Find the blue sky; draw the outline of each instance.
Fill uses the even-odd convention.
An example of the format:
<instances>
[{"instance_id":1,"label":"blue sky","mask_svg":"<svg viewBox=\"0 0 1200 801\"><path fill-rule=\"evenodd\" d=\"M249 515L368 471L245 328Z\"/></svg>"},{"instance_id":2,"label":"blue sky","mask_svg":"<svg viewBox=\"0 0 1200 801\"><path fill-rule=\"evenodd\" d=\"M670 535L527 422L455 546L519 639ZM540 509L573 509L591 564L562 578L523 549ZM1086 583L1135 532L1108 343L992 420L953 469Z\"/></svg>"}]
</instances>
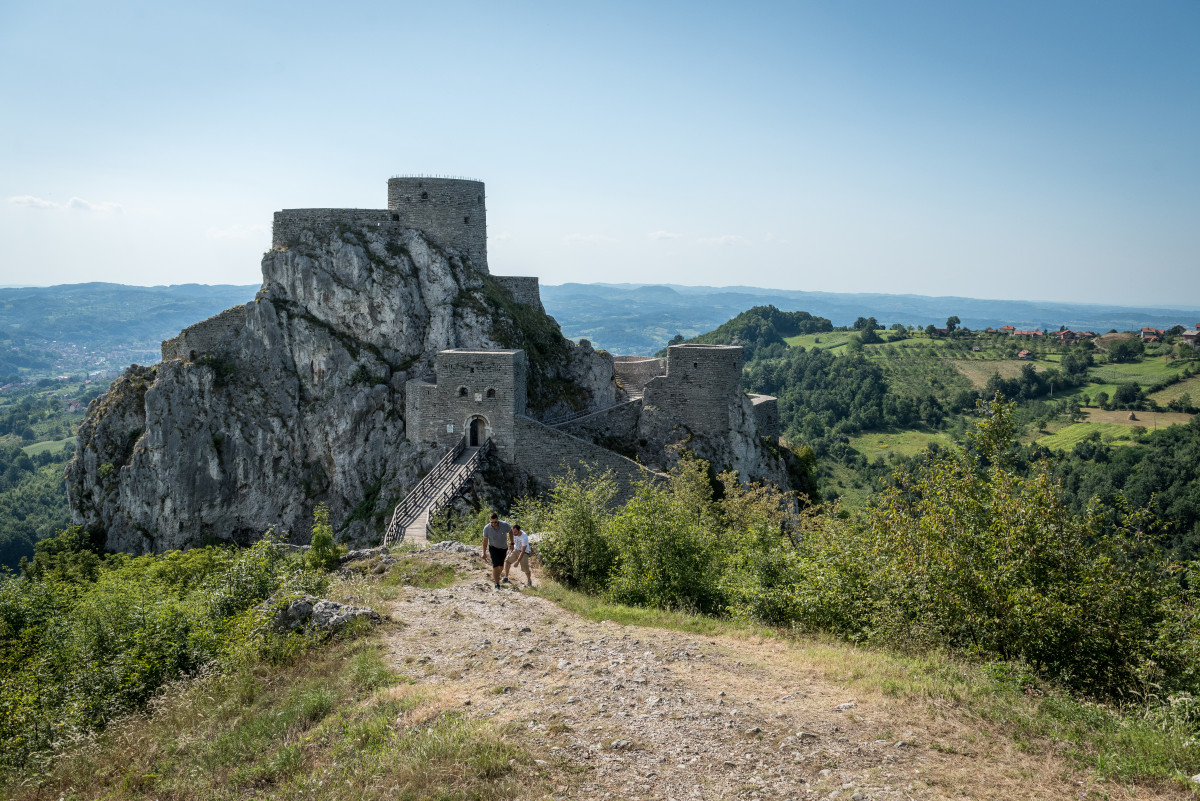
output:
<instances>
[{"instance_id":1,"label":"blue sky","mask_svg":"<svg viewBox=\"0 0 1200 801\"><path fill-rule=\"evenodd\" d=\"M62 3L0 2L0 284L49 284L97 280L130 283L257 283L274 210L309 206L383 207L391 174L455 174L483 179L488 185L489 259L495 273L539 275L543 282L655 282L1165 305L1200 302L1200 1L1076 2L517 3Z\"/></svg>"}]
</instances>

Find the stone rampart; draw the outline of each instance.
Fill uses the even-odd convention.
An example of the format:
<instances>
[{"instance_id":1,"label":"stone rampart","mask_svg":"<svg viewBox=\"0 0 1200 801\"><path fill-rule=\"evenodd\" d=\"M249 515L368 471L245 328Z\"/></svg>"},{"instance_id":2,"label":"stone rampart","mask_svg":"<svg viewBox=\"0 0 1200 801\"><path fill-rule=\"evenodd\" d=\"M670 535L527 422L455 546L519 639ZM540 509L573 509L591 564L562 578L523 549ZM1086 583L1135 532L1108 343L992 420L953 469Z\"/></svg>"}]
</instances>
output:
<instances>
[{"instance_id":1,"label":"stone rampart","mask_svg":"<svg viewBox=\"0 0 1200 801\"><path fill-rule=\"evenodd\" d=\"M614 356L614 373L618 381L626 392L635 393L644 391L646 384L655 377L665 375L667 370L666 359L629 356Z\"/></svg>"},{"instance_id":2,"label":"stone rampart","mask_svg":"<svg viewBox=\"0 0 1200 801\"><path fill-rule=\"evenodd\" d=\"M521 303L532 307L544 313L544 309L540 297L539 279L535 277L492 275L494 281L513 295L514 299Z\"/></svg>"},{"instance_id":3,"label":"stone rampart","mask_svg":"<svg viewBox=\"0 0 1200 801\"><path fill-rule=\"evenodd\" d=\"M287 209L273 213L272 248L287 247L297 242L302 231L307 230L313 231L318 237L340 226L357 227L369 226L398 231L416 226L404 224L400 219L400 215L384 210L314 208L310 209Z\"/></svg>"},{"instance_id":4,"label":"stone rampart","mask_svg":"<svg viewBox=\"0 0 1200 801\"><path fill-rule=\"evenodd\" d=\"M551 426L584 439L598 440L613 439L628 439L634 437L642 406L640 399L618 404L603 410Z\"/></svg>"},{"instance_id":5,"label":"stone rampart","mask_svg":"<svg viewBox=\"0 0 1200 801\"><path fill-rule=\"evenodd\" d=\"M418 177L393 177L388 182L388 209L406 227L419 229L444 247L455 249L468 258L476 268L487 273L486 211L484 182L471 180Z\"/></svg>"},{"instance_id":6,"label":"stone rampart","mask_svg":"<svg viewBox=\"0 0 1200 801\"><path fill-rule=\"evenodd\" d=\"M215 353L245 325L249 306L243 305L233 307L182 330L177 336L161 343L162 362L176 359L191 361L203 355Z\"/></svg>"},{"instance_id":7,"label":"stone rampart","mask_svg":"<svg viewBox=\"0 0 1200 801\"><path fill-rule=\"evenodd\" d=\"M651 379L645 388L644 403L667 411L695 432L724 437L737 426L741 393L743 350L740 346L702 345L677 345L669 347L666 375Z\"/></svg>"},{"instance_id":8,"label":"stone rampart","mask_svg":"<svg viewBox=\"0 0 1200 801\"><path fill-rule=\"evenodd\" d=\"M524 472L543 481L564 474L568 468L583 472L589 467L599 471L612 470L616 477L618 488L618 501L622 502L631 497L637 484L647 480L664 481L666 477L614 452L526 417L517 417L516 422L516 434L515 465Z\"/></svg>"},{"instance_id":9,"label":"stone rampart","mask_svg":"<svg viewBox=\"0 0 1200 801\"><path fill-rule=\"evenodd\" d=\"M777 400L774 396L751 394L750 397L753 407L757 431L760 436L776 440L781 434L781 428Z\"/></svg>"}]
</instances>

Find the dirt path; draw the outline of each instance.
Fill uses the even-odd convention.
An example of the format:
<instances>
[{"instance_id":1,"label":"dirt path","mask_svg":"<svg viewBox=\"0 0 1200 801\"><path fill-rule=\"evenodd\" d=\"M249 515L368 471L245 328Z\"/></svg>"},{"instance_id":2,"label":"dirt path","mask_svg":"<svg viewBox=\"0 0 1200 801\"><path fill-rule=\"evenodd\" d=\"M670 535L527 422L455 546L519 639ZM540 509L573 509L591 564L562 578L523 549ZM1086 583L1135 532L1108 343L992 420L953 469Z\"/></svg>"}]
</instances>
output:
<instances>
[{"instance_id":1,"label":"dirt path","mask_svg":"<svg viewBox=\"0 0 1200 801\"><path fill-rule=\"evenodd\" d=\"M509 588L494 590L481 563L469 556L429 551L424 557L460 569L460 583L443 590L412 590L392 608L393 617L406 623L389 642L399 669L434 693L441 708L457 708L479 718L520 726L522 745L536 756L553 798L676 799L1047 799L1180 797L1094 782L1055 756L1023 754L1005 736L979 729L961 713L851 692L778 640L701 636L584 620L543 599Z\"/></svg>"}]
</instances>

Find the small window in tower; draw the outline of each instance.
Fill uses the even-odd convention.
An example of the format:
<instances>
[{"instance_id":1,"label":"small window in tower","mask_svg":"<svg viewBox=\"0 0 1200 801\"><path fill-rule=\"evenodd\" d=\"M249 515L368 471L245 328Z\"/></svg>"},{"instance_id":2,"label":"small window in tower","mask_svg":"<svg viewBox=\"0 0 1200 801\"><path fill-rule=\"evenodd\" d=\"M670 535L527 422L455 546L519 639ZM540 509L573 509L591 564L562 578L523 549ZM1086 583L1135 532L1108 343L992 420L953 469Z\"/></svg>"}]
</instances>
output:
<instances>
[{"instance_id":1,"label":"small window in tower","mask_svg":"<svg viewBox=\"0 0 1200 801\"><path fill-rule=\"evenodd\" d=\"M694 362L693 365L694 369L698 369L699 365L698 362Z\"/></svg>"},{"instance_id":2,"label":"small window in tower","mask_svg":"<svg viewBox=\"0 0 1200 801\"><path fill-rule=\"evenodd\" d=\"M477 197L477 204L482 204L482 196L480 195L478 196Z\"/></svg>"},{"instance_id":3,"label":"small window in tower","mask_svg":"<svg viewBox=\"0 0 1200 801\"><path fill-rule=\"evenodd\" d=\"M488 388L486 391L486 398L496 398L496 390L493 388Z\"/></svg>"},{"instance_id":4,"label":"small window in tower","mask_svg":"<svg viewBox=\"0 0 1200 801\"><path fill-rule=\"evenodd\" d=\"M464 216L463 221L464 219L464 224L469 224L470 218L469 216Z\"/></svg>"},{"instance_id":5,"label":"small window in tower","mask_svg":"<svg viewBox=\"0 0 1200 801\"><path fill-rule=\"evenodd\" d=\"M467 387L461 385L458 389L458 397L466 397L468 393Z\"/></svg>"},{"instance_id":6,"label":"small window in tower","mask_svg":"<svg viewBox=\"0 0 1200 801\"><path fill-rule=\"evenodd\" d=\"M428 198L428 192L424 190L421 194L421 199L423 200L427 200Z\"/></svg>"},{"instance_id":7,"label":"small window in tower","mask_svg":"<svg viewBox=\"0 0 1200 801\"><path fill-rule=\"evenodd\" d=\"M391 215L392 222L393 221L399 221L400 217L399 214L394 214Z\"/></svg>"}]
</instances>

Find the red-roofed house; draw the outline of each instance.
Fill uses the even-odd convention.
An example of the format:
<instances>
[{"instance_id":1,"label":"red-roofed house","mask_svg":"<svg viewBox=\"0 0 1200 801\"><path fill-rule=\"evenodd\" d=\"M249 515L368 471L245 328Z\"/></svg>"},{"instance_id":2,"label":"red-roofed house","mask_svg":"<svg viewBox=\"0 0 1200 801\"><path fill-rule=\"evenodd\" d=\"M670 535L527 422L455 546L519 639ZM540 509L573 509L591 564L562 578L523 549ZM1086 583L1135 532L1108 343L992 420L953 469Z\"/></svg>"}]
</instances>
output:
<instances>
[{"instance_id":1,"label":"red-roofed house","mask_svg":"<svg viewBox=\"0 0 1200 801\"><path fill-rule=\"evenodd\" d=\"M1033 356L1032 352L1028 350L1021 350L1016 358L1023 360L1032 360Z\"/></svg>"},{"instance_id":2,"label":"red-roofed house","mask_svg":"<svg viewBox=\"0 0 1200 801\"><path fill-rule=\"evenodd\" d=\"M1161 340L1161 338L1165 333L1165 331L1160 329L1143 327L1140 332L1140 336L1143 342L1156 342Z\"/></svg>"},{"instance_id":3,"label":"red-roofed house","mask_svg":"<svg viewBox=\"0 0 1200 801\"><path fill-rule=\"evenodd\" d=\"M1015 331L1015 327L1011 325L1000 326L999 332L1011 335Z\"/></svg>"}]
</instances>

